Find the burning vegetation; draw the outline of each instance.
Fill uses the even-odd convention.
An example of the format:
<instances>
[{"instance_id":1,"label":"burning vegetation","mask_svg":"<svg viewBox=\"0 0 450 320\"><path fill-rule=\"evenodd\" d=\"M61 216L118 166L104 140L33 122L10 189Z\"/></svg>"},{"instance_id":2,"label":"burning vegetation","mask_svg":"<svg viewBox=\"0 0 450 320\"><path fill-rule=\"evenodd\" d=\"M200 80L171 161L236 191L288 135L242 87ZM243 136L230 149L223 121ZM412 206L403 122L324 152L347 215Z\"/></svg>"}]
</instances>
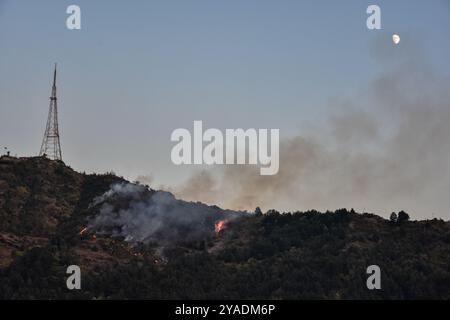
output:
<instances>
[{"instance_id":1,"label":"burning vegetation","mask_svg":"<svg viewBox=\"0 0 450 320\"><path fill-rule=\"evenodd\" d=\"M225 226L226 221L244 216L246 213L227 210L223 210L215 206L209 206L204 204L184 201L176 199L171 193L151 190L141 185L128 183L112 185L109 190L99 197L95 198L91 206L93 213L88 220L87 230L96 234L120 238L133 245L142 244L150 244L163 247L168 247L182 243L199 242L221 233ZM214 233L213 233L210 226L214 226Z\"/></svg>"},{"instance_id":2,"label":"burning vegetation","mask_svg":"<svg viewBox=\"0 0 450 320\"><path fill-rule=\"evenodd\" d=\"M79 233L80 236L81 234L81 236L85 234L87 231L87 227L83 228Z\"/></svg>"},{"instance_id":3,"label":"burning vegetation","mask_svg":"<svg viewBox=\"0 0 450 320\"><path fill-rule=\"evenodd\" d=\"M216 235L219 235L221 232L225 227L225 220L221 220L215 223L215 231Z\"/></svg>"}]
</instances>

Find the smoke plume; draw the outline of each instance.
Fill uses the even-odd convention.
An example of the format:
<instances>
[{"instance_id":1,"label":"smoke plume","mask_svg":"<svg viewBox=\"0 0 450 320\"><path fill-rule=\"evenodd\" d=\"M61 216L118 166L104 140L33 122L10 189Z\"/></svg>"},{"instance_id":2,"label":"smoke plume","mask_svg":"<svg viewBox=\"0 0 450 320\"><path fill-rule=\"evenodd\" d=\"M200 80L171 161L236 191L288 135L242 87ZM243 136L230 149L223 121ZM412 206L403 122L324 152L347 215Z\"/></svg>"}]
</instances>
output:
<instances>
[{"instance_id":1,"label":"smoke plume","mask_svg":"<svg viewBox=\"0 0 450 320\"><path fill-rule=\"evenodd\" d=\"M120 237L131 244L146 243L152 242L162 246L185 242L198 241L203 240L214 235L215 224L217 221L234 219L244 214L228 210L223 210L215 206L209 206L199 203L187 202L175 199L173 195L167 192L150 190L141 185L128 183L119 183L111 186L110 190L95 199L90 208L97 212L90 218L87 229L88 231L115 237Z\"/></svg>"},{"instance_id":2,"label":"smoke plume","mask_svg":"<svg viewBox=\"0 0 450 320\"><path fill-rule=\"evenodd\" d=\"M450 218L450 168L450 81L433 70L432 66L426 63L423 53L405 46L401 49L381 46L374 51L385 71L365 90L352 99L342 100L335 99L334 110L340 110L329 117L327 130L320 128L306 136L299 136L283 140L280 144L280 170L276 176L260 176L256 168L249 166L229 166L207 170L195 175L173 190L176 195L184 199L194 199L236 209L254 209L257 205L265 209L292 210L354 208L359 211L373 212L386 216L393 211L406 210L415 218L425 219L433 217Z\"/></svg>"}]
</instances>

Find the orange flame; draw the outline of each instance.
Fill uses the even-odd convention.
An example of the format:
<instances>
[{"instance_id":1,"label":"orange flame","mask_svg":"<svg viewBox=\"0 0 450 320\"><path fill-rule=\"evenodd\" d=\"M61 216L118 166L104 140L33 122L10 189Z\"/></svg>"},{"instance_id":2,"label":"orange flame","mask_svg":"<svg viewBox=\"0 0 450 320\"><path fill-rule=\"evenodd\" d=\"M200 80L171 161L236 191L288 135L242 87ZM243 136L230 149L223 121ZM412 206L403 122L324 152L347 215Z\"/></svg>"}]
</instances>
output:
<instances>
[{"instance_id":1,"label":"orange flame","mask_svg":"<svg viewBox=\"0 0 450 320\"><path fill-rule=\"evenodd\" d=\"M79 233L79 235L83 235L87 230L87 227L83 228Z\"/></svg>"},{"instance_id":2,"label":"orange flame","mask_svg":"<svg viewBox=\"0 0 450 320\"><path fill-rule=\"evenodd\" d=\"M225 220L221 220L215 223L215 232L217 235L224 229L225 225Z\"/></svg>"}]
</instances>

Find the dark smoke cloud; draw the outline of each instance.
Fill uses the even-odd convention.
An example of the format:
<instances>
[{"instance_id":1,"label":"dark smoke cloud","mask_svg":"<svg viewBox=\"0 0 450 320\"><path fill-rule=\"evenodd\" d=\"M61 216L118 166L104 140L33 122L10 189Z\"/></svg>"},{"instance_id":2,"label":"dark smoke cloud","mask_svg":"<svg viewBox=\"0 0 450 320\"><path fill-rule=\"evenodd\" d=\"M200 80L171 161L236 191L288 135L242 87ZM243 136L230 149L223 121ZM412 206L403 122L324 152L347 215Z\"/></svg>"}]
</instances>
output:
<instances>
[{"instance_id":1,"label":"dark smoke cloud","mask_svg":"<svg viewBox=\"0 0 450 320\"><path fill-rule=\"evenodd\" d=\"M257 168L249 166L228 166L201 172L173 190L176 195L185 199L193 199L236 209L253 209L258 205L264 209L275 208L281 210L303 210L307 209L330 210L344 207L373 212L386 216L392 211L407 210L415 218L441 217L445 219L450 218L450 125L450 79L440 76L425 60L423 53L405 46L401 49L379 45L374 51L376 58L386 69L370 86L368 90L347 101L336 101L337 113L331 115L327 131L319 129L308 136L286 139L280 142L280 172L274 176L260 176ZM319 138L325 135L328 139Z\"/></svg>"}]
</instances>

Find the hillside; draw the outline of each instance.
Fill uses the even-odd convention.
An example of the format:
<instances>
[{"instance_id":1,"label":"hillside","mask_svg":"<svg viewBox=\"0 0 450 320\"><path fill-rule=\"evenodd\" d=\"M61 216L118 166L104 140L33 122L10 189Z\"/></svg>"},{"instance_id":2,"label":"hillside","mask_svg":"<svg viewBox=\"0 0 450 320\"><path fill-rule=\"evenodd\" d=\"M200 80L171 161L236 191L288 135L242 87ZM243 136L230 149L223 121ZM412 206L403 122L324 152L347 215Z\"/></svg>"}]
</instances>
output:
<instances>
[{"instance_id":1,"label":"hillside","mask_svg":"<svg viewBox=\"0 0 450 320\"><path fill-rule=\"evenodd\" d=\"M128 182L111 174L89 175L78 173L61 162L40 158L23 158L1 157L0 163L0 299L120 299L124 298L157 299L357 299L450 299L450 223L441 220L392 222L372 214L360 214L343 209L324 213L313 211L281 214L275 211L251 213L236 212L202 204L177 200L171 194ZM66 267L75 264L81 267L82 273L82 290L69 291L66 287ZM379 265L382 271L382 289L370 291L366 286L366 267L373 264Z\"/></svg>"}]
</instances>

